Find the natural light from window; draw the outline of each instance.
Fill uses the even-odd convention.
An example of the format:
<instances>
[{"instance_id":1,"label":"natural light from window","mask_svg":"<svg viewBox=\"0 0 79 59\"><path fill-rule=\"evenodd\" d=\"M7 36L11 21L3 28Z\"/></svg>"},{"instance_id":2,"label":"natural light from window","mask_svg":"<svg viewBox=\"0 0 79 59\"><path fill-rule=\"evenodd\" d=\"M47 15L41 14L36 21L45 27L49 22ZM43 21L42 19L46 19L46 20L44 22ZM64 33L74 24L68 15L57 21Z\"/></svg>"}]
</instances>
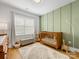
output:
<instances>
[{"instance_id":1,"label":"natural light from window","mask_svg":"<svg viewBox=\"0 0 79 59\"><path fill-rule=\"evenodd\" d=\"M17 14L16 13L14 18L15 20L15 31L16 35L23 35L34 34L34 19L30 17L25 16Z\"/></svg>"}]
</instances>

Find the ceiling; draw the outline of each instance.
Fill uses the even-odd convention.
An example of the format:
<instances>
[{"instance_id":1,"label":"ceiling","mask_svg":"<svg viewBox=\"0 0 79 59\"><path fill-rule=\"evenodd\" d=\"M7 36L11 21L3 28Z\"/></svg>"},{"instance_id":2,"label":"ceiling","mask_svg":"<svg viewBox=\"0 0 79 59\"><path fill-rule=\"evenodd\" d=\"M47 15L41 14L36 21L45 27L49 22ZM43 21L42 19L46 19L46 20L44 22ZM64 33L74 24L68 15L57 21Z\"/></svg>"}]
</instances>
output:
<instances>
[{"instance_id":1,"label":"ceiling","mask_svg":"<svg viewBox=\"0 0 79 59\"><path fill-rule=\"evenodd\" d=\"M2 2L15 7L29 12L33 13L37 15L42 15L47 13L53 10L62 6L70 3L76 0L41 0L41 2L40 3L36 3L32 0L0 0Z\"/></svg>"}]
</instances>

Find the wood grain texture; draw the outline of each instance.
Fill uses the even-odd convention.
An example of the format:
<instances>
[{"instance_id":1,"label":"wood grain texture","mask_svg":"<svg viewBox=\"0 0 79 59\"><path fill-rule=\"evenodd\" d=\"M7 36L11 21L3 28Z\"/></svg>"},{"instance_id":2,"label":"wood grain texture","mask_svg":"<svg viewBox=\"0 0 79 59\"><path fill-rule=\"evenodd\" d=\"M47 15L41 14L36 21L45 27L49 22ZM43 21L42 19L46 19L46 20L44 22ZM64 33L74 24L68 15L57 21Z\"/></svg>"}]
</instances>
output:
<instances>
[{"instance_id":1,"label":"wood grain texture","mask_svg":"<svg viewBox=\"0 0 79 59\"><path fill-rule=\"evenodd\" d=\"M20 53L18 49L12 48L8 50L8 59L22 59Z\"/></svg>"}]
</instances>

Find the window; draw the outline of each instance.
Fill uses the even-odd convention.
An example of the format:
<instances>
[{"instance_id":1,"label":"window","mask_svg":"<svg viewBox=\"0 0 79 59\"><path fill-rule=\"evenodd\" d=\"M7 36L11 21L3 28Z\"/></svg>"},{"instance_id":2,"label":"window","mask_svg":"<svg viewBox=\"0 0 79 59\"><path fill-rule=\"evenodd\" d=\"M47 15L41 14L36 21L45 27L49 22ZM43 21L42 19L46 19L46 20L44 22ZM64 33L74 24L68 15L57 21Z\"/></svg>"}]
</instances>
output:
<instances>
[{"instance_id":1,"label":"window","mask_svg":"<svg viewBox=\"0 0 79 59\"><path fill-rule=\"evenodd\" d=\"M25 23L25 34L34 34L34 20L30 18L26 18Z\"/></svg>"},{"instance_id":2,"label":"window","mask_svg":"<svg viewBox=\"0 0 79 59\"><path fill-rule=\"evenodd\" d=\"M15 31L16 35L21 35L34 34L34 19L29 17L16 14L15 15Z\"/></svg>"}]
</instances>

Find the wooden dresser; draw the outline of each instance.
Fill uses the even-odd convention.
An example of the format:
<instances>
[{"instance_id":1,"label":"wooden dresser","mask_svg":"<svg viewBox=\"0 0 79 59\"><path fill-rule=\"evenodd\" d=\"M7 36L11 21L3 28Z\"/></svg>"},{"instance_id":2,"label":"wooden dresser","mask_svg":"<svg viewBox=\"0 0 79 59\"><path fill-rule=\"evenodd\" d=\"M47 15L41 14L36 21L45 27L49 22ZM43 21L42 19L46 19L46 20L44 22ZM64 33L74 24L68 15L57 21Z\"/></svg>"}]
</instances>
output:
<instances>
[{"instance_id":1,"label":"wooden dresser","mask_svg":"<svg viewBox=\"0 0 79 59\"><path fill-rule=\"evenodd\" d=\"M2 36L0 36L0 59L7 59L7 55L8 47L8 36L6 35Z\"/></svg>"}]
</instances>

